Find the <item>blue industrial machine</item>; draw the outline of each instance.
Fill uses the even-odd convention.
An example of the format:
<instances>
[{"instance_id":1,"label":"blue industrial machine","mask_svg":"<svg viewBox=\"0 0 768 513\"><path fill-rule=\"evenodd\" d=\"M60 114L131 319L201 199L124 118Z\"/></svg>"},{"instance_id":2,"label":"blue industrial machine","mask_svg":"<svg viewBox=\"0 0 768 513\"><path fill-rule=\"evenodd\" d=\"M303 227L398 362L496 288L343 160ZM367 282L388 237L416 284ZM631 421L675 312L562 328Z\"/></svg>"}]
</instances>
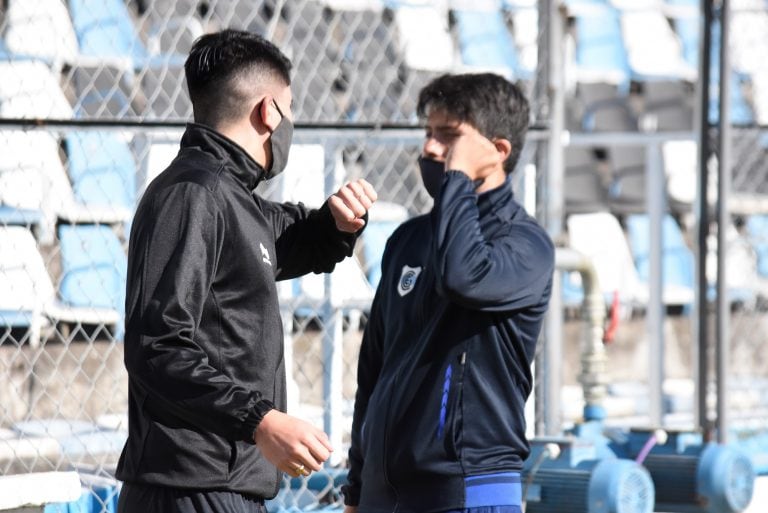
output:
<instances>
[{"instance_id":1,"label":"blue industrial machine","mask_svg":"<svg viewBox=\"0 0 768 513\"><path fill-rule=\"evenodd\" d=\"M740 513L749 506L756 477L752 460L737 447L704 441L702 435L695 431L670 432L650 429L608 430L605 425L606 412L603 401L607 394L607 358L603 344L605 304L597 284L597 274L593 264L586 258L571 251L558 251L556 261L559 269L581 272L585 292L582 310L586 321L586 339L582 345L580 380L585 401L583 422L577 425L568 433L582 443L593 444L596 462L592 462L587 498L588 508L584 509L582 496L564 492L566 498L579 497L577 505L571 503L540 509L529 508L526 513L592 511L609 512L644 511L645 503L639 499L642 480L637 470L639 466L652 481L649 487L655 497L647 511L674 513ZM559 467L554 459L551 463L542 463L540 472L549 466L584 471L584 463L562 462ZM569 486L567 475L562 472L556 483L550 487L563 490ZM601 498L615 509L596 509L593 505ZM610 471L601 469L601 463L608 463ZM615 474L606 479L603 472ZM628 503L635 509L624 509Z\"/></svg>"},{"instance_id":2,"label":"blue industrial machine","mask_svg":"<svg viewBox=\"0 0 768 513\"><path fill-rule=\"evenodd\" d=\"M752 498L755 477L755 473L751 459L735 446L703 442L700 434L689 432L669 432L632 429L627 433L613 435L611 446L619 456L629 458L639 462L647 469L653 480L656 492L656 511L690 513L739 513L747 508Z\"/></svg>"},{"instance_id":3,"label":"blue industrial machine","mask_svg":"<svg viewBox=\"0 0 768 513\"><path fill-rule=\"evenodd\" d=\"M572 437L532 440L532 451L523 470L523 497L526 513L652 513L654 509L654 487L649 473L641 466L630 460L613 457L599 457L596 445L590 440Z\"/></svg>"}]
</instances>

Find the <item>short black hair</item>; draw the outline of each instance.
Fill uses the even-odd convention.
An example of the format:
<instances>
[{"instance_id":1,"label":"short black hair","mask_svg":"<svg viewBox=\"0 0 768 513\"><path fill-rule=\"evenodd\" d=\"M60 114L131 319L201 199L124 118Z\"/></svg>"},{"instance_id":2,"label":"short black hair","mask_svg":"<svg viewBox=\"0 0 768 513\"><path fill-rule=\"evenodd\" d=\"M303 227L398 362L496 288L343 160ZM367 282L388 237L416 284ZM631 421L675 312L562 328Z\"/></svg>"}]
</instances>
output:
<instances>
[{"instance_id":1,"label":"short black hair","mask_svg":"<svg viewBox=\"0 0 768 513\"><path fill-rule=\"evenodd\" d=\"M445 74L434 79L421 90L418 98L417 113L422 118L427 117L430 111L440 110L462 122L469 123L488 139L501 138L508 140L512 146L510 155L504 164L505 171L510 174L517 164L523 147L530 119L530 109L528 101L519 87L503 77L492 73L470 73L466 74Z\"/></svg>"},{"instance_id":2,"label":"short black hair","mask_svg":"<svg viewBox=\"0 0 768 513\"><path fill-rule=\"evenodd\" d=\"M273 44L255 33L229 29L204 35L196 40L184 65L187 84L193 107L195 121L215 126L221 122L238 119L243 113L248 101L258 90L259 84L276 83L290 85L291 61Z\"/></svg>"}]
</instances>

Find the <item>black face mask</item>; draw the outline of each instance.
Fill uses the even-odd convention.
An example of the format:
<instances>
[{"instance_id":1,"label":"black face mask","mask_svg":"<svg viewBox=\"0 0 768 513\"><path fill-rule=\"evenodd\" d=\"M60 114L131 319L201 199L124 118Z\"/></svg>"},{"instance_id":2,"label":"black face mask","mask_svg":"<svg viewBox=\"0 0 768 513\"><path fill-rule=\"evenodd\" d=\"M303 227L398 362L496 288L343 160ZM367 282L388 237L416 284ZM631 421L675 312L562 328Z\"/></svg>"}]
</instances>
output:
<instances>
[{"instance_id":1,"label":"black face mask","mask_svg":"<svg viewBox=\"0 0 768 513\"><path fill-rule=\"evenodd\" d=\"M445 163L421 156L418 159L422 179L425 189L432 198L436 198L442 185L445 174Z\"/></svg>"},{"instance_id":2,"label":"black face mask","mask_svg":"<svg viewBox=\"0 0 768 513\"><path fill-rule=\"evenodd\" d=\"M437 197L441 188L445 174L445 163L425 157L419 156L418 162L420 167L421 175L424 186L428 193L433 199ZM484 182L486 178L480 178L473 181L474 187L476 191Z\"/></svg>"},{"instance_id":3,"label":"black face mask","mask_svg":"<svg viewBox=\"0 0 768 513\"><path fill-rule=\"evenodd\" d=\"M280 174L286 168L294 128L292 122L284 116L277 103L273 101L276 108L282 117L281 121L272 132L270 142L272 157L272 163L265 178L268 180Z\"/></svg>"}]
</instances>

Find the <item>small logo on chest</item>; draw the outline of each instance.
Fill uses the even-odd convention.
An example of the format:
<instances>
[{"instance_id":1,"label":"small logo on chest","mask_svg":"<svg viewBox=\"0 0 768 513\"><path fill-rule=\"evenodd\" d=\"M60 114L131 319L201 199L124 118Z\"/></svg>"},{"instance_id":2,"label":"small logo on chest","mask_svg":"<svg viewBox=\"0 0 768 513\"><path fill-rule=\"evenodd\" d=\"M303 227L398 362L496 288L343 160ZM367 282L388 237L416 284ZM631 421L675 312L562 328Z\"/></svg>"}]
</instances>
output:
<instances>
[{"instance_id":1,"label":"small logo on chest","mask_svg":"<svg viewBox=\"0 0 768 513\"><path fill-rule=\"evenodd\" d=\"M407 265L404 265L401 274L401 276L398 282L397 290L400 296L404 296L412 291L422 270L422 267L411 267Z\"/></svg>"},{"instance_id":2,"label":"small logo on chest","mask_svg":"<svg viewBox=\"0 0 768 513\"><path fill-rule=\"evenodd\" d=\"M261 243L259 243L260 249L262 256L262 261L267 264L271 266L273 266L272 265L268 251L265 246Z\"/></svg>"}]
</instances>

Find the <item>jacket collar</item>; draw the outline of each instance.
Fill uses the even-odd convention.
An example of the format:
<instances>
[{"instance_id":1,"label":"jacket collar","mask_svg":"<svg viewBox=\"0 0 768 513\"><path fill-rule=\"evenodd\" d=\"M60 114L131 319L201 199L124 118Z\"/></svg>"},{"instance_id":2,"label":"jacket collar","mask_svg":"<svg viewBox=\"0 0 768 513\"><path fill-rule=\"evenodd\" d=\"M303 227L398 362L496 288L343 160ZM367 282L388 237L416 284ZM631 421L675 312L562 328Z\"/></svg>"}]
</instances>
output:
<instances>
[{"instance_id":1,"label":"jacket collar","mask_svg":"<svg viewBox=\"0 0 768 513\"><path fill-rule=\"evenodd\" d=\"M495 211L499 208L513 204L513 194L511 174L508 174L503 184L498 187L482 193L478 195L477 203L479 214L481 218Z\"/></svg>"},{"instance_id":2,"label":"jacket collar","mask_svg":"<svg viewBox=\"0 0 768 513\"><path fill-rule=\"evenodd\" d=\"M212 154L217 158L224 161L227 168L234 177L251 191L264 179L266 173L263 167L258 163L237 143L207 126L195 123L188 123L186 130L181 139L181 148L196 147L205 152Z\"/></svg>"}]
</instances>

